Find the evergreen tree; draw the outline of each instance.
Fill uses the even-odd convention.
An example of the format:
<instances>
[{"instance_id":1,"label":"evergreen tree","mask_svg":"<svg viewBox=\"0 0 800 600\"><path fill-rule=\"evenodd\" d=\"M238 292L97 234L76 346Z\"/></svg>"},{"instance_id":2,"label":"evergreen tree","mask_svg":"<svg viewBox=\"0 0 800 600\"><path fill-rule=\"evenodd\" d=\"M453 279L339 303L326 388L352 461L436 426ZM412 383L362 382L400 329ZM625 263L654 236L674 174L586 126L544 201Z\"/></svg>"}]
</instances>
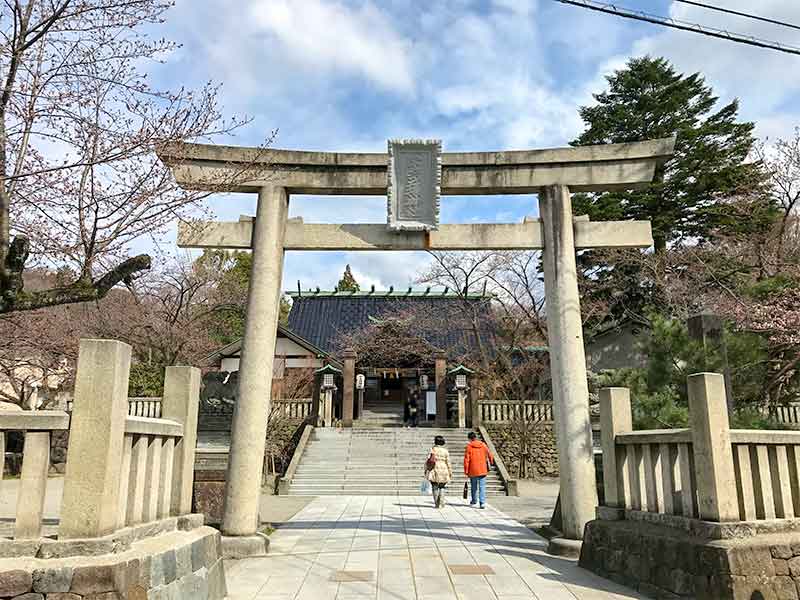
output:
<instances>
[{"instance_id":1,"label":"evergreen tree","mask_svg":"<svg viewBox=\"0 0 800 600\"><path fill-rule=\"evenodd\" d=\"M752 122L738 122L738 100L717 108L718 100L699 72L689 75L678 73L666 59L643 57L630 60L624 68L607 77L608 89L594 96L596 105L581 107L580 114L587 128L572 144L576 146L630 142L676 136L674 156L657 168L652 183L639 190L574 195L573 202L575 214L588 214L592 220L650 220L652 227L657 262L669 245L677 243L702 244L721 232L735 229L738 233L764 226L763 219L742 220L731 218L725 201L739 194L759 195L765 178L759 165L745 162L755 142ZM578 256L585 275L583 290L592 300L607 304L609 312L598 320L603 321L610 314L614 321L629 317L646 320L645 315L665 311L663 268L642 272L642 262L636 258L636 252L587 251Z\"/></svg>"},{"instance_id":2,"label":"evergreen tree","mask_svg":"<svg viewBox=\"0 0 800 600\"><path fill-rule=\"evenodd\" d=\"M349 264L347 264L344 272L335 289L336 292L347 291L357 292L360 291L360 287L353 275Z\"/></svg>"},{"instance_id":3,"label":"evergreen tree","mask_svg":"<svg viewBox=\"0 0 800 600\"><path fill-rule=\"evenodd\" d=\"M751 188L761 182L758 166L743 163L755 142L753 135L754 123L737 121L739 105L737 99L716 110L718 100L699 72L689 75L679 74L665 58L642 57L630 60L625 68L607 77L608 90L594 95L597 105L581 107L580 114L588 128L571 144L580 145L620 143L676 136L675 154L666 164L658 168L652 184L641 190L575 196L574 203L576 214L588 214L592 220L642 219L651 221L656 252L664 252L668 243L683 237L702 239L725 218L714 204L717 199Z\"/></svg>"}]
</instances>

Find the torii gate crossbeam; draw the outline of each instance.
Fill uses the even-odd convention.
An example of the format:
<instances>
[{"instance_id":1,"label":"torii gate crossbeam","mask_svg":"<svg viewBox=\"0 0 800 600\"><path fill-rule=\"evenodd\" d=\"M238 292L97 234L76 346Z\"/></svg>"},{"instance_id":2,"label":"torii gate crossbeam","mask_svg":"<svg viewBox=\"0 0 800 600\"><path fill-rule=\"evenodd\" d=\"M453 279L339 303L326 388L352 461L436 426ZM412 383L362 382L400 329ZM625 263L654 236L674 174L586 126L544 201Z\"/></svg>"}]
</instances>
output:
<instances>
[{"instance_id":1,"label":"torii gate crossbeam","mask_svg":"<svg viewBox=\"0 0 800 600\"><path fill-rule=\"evenodd\" d=\"M508 152L445 153L441 155L441 194L471 195L539 193L541 219L527 220L520 224L443 224L435 231L388 231L386 224L305 224L299 219L287 219L290 194L387 194L388 155L294 151L193 144L171 145L158 153L184 188L258 193L257 217L230 223L203 223L180 227L178 245L185 247L252 248L253 262L240 371L240 393L234 414L223 522L224 536L253 537L257 532L259 499L283 263L284 250L346 250L543 249L543 259L556 434L560 466L560 489L565 538L581 541L585 523L593 518L597 502L585 358L575 256L576 248L647 247L653 244L649 222L591 222L573 218L570 191L596 192L640 187L652 181L657 167L671 156L675 140L671 138L622 144Z\"/></svg>"}]
</instances>

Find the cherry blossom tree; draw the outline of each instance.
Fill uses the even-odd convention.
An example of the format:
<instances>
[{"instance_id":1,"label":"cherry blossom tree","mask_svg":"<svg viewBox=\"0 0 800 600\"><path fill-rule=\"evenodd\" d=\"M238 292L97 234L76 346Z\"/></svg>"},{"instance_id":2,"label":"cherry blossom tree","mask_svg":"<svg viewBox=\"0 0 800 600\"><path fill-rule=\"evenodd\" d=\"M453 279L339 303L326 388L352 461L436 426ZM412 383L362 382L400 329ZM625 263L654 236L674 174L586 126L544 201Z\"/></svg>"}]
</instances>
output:
<instances>
[{"instance_id":1,"label":"cherry blossom tree","mask_svg":"<svg viewBox=\"0 0 800 600\"><path fill-rule=\"evenodd\" d=\"M173 2L166 0L11 0L0 4L0 314L103 298L116 285L127 282L152 265L147 254L130 255L131 241L144 237L157 238L168 224L197 210L197 204L204 194L180 190L155 152L158 147L186 140L206 139L234 131L242 121L223 119L217 102L217 87L209 83L198 89L160 90L150 84L146 68L167 60L178 47L173 42L149 37L146 33L161 24ZM25 290L23 273L32 264L70 268L72 278L51 289Z\"/></svg>"}]
</instances>

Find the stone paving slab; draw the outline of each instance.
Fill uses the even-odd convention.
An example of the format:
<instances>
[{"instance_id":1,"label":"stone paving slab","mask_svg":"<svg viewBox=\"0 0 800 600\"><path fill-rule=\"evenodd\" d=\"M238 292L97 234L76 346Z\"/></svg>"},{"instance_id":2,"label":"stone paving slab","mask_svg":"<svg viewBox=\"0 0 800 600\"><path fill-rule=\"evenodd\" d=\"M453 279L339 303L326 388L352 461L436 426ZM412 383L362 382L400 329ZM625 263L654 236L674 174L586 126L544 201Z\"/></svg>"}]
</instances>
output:
<instances>
[{"instance_id":1,"label":"stone paving slab","mask_svg":"<svg viewBox=\"0 0 800 600\"><path fill-rule=\"evenodd\" d=\"M341 496L315 498L272 535L269 556L226 562L229 600L474 600L614 600L644 598L634 592L580 569L575 562L545 554L546 541L526 527L492 506L484 510L473 508L460 499L453 500L442 510L435 509L428 497L354 497Z\"/></svg>"}]
</instances>

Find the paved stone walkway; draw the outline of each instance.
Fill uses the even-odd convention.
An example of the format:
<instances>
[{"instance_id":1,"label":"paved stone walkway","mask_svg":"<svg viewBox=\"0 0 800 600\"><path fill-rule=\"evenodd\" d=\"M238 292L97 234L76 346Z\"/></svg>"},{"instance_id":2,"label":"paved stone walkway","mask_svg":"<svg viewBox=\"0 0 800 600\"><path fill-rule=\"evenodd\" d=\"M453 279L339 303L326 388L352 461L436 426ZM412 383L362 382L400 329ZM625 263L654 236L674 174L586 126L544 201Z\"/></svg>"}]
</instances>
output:
<instances>
[{"instance_id":1,"label":"paved stone walkway","mask_svg":"<svg viewBox=\"0 0 800 600\"><path fill-rule=\"evenodd\" d=\"M459 498L442 510L434 510L429 499L422 497L317 497L271 536L270 556L266 557L231 561L226 566L229 600L341 600L370 598L381 600L610 600L642 597L579 568L574 562L545 554L546 541L501 512L490 507L485 510L472 508Z\"/></svg>"}]
</instances>

